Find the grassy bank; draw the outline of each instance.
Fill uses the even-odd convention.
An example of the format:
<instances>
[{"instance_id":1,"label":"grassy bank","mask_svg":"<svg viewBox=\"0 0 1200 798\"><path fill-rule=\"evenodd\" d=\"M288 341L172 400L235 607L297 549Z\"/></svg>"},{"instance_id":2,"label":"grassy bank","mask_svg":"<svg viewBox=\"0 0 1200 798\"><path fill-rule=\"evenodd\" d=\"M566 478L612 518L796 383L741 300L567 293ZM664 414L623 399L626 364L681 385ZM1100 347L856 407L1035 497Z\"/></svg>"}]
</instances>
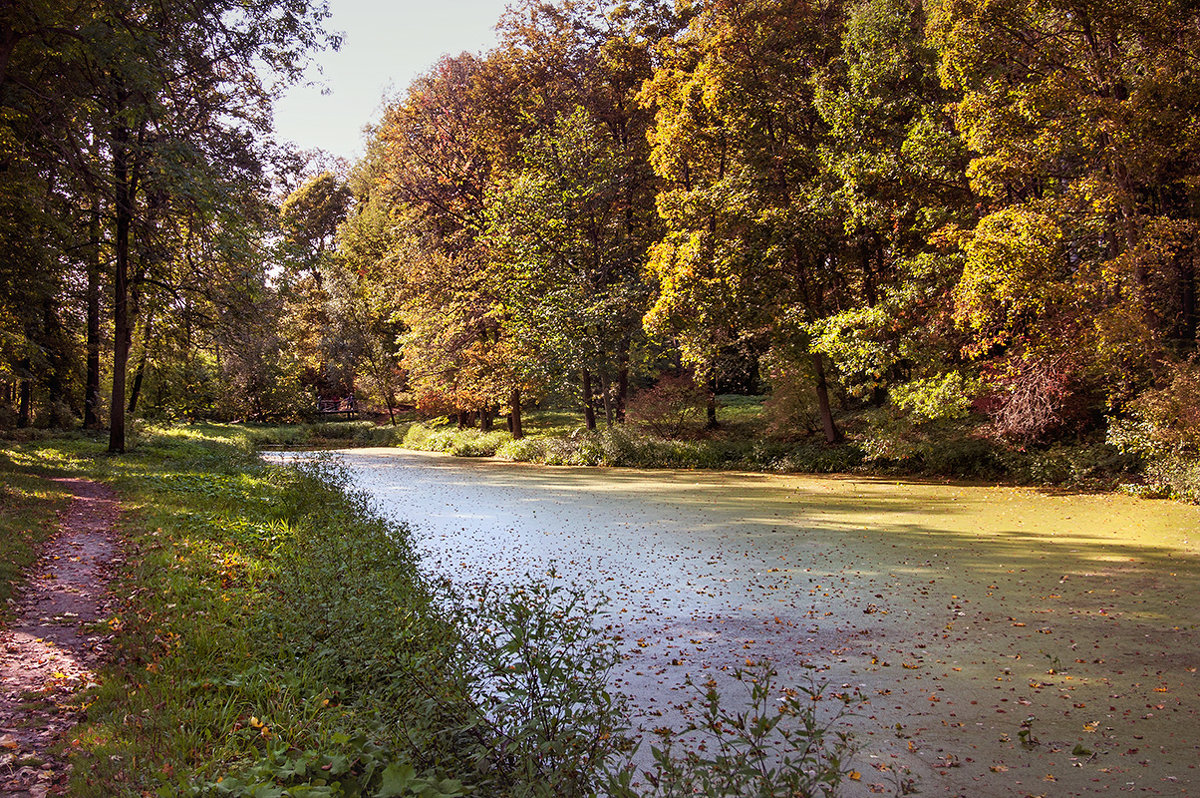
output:
<instances>
[{"instance_id":1,"label":"grassy bank","mask_svg":"<svg viewBox=\"0 0 1200 798\"><path fill-rule=\"evenodd\" d=\"M100 440L72 435L0 447L15 513L4 522L19 530L45 521L56 500L46 492L46 476L76 474L112 483L122 498L126 564L113 588L121 604L103 624L113 635L112 658L87 700L84 719L67 742L75 765L71 795L410 796L666 795L682 784L726 784L700 794L737 794L750 786L745 762L763 750L758 740L719 756L663 759L653 788L620 766L629 746L622 703L608 694L604 679L616 656L615 645L592 630L592 610L572 590L533 583L506 591L480 587L465 596L422 578L415 566L406 528L385 522L322 461L300 468L270 467L255 457L256 436L240 428L221 425L142 431L128 456L106 457ZM802 759L772 778L836 785L847 770L845 740L814 724L812 705L799 702L793 720L812 743ZM771 697L759 709L778 715Z\"/></svg>"},{"instance_id":2,"label":"grassy bank","mask_svg":"<svg viewBox=\"0 0 1200 798\"><path fill-rule=\"evenodd\" d=\"M4 452L17 468L49 463L112 483L122 496L128 567L115 589L125 600L106 624L115 634L115 655L71 744L77 768L71 794L82 796L165 794L257 795L460 795L469 790L504 796L528 779L512 761L488 760L495 748L496 720L482 718L475 700L479 680L465 665L481 650L470 634L462 634L445 596L416 573L405 528L383 523L321 463L299 470L266 467L252 455L252 437L211 425L142 435L131 454L116 459L99 455L100 442L83 439L52 440L12 447Z\"/></svg>"},{"instance_id":3,"label":"grassy bank","mask_svg":"<svg viewBox=\"0 0 1200 798\"><path fill-rule=\"evenodd\" d=\"M781 429L773 422L762 397L727 395L720 397L719 426L707 430L700 411L676 426L676 434L665 436L654 432L668 425L638 420L586 431L582 414L568 410L533 410L524 415L525 438L515 441L500 421L492 431L459 427L447 418L419 420L407 417L395 425L381 426L365 421L285 425L237 425L226 428L259 448L317 449L368 446L399 446L408 449L554 465L617 466L640 468L722 469L782 473L851 473L900 477L929 477L1094 490L1126 489L1144 495L1175 496L1191 501L1200 500L1195 466L1171 461L1168 471L1110 442L1094 439L1027 448L1004 444L978 436L976 427L966 422L934 422L916 425L878 409L843 419L845 438L840 444L828 445L813 430Z\"/></svg>"},{"instance_id":4,"label":"grassy bank","mask_svg":"<svg viewBox=\"0 0 1200 798\"><path fill-rule=\"evenodd\" d=\"M828 446L816 435L786 434L771 427L759 397L722 396L721 423L715 430L705 429L699 420L682 427L678 436L664 437L635 421L622 425L599 425L595 432L584 429L582 416L563 412L529 414L524 439L516 440L504 429L485 433L473 428L460 429L445 419L410 423L398 438L400 446L411 449L444 452L467 457L494 456L505 460L558 465L618 466L643 468L725 469L785 473L850 473L998 481L1021 484L1106 490L1140 479L1139 460L1102 441L1085 441L1033 449L1006 446L978 437L965 424L943 423L919 427L892 424L881 412L849 420L845 442Z\"/></svg>"},{"instance_id":5,"label":"grassy bank","mask_svg":"<svg viewBox=\"0 0 1200 798\"><path fill-rule=\"evenodd\" d=\"M304 449L337 448L361 446L385 446L394 445L402 439L412 420L398 421L396 425L386 424L381 425L369 420L331 421L275 425L255 424L226 425L227 435L242 438L257 448L281 448Z\"/></svg>"}]
</instances>

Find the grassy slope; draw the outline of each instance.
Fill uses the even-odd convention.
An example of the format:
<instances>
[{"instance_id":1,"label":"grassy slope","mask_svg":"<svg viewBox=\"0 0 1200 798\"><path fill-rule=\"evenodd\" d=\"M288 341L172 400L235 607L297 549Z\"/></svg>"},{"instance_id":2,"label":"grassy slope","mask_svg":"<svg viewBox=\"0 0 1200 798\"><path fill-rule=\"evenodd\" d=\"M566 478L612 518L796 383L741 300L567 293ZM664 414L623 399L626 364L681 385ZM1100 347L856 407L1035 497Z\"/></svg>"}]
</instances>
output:
<instances>
[{"instance_id":1,"label":"grassy slope","mask_svg":"<svg viewBox=\"0 0 1200 798\"><path fill-rule=\"evenodd\" d=\"M259 782L303 783L313 779L367 787L383 778L383 763L411 762L418 774L436 771L437 750L417 762L408 741L387 725L400 714L414 713L412 688L379 678L388 658L433 656L451 634L430 609L430 594L415 575L403 530L385 526L329 485L330 475L299 475L265 467L253 457L247 439L215 425L145 437L127 457L105 458L99 441L63 438L0 448L15 513L6 513L5 526L47 517L54 500L41 475L58 467L115 484L122 498L128 567L115 589L124 600L118 613L105 622L116 634L115 661L105 672L72 742L77 766L71 794L83 796L178 794L257 763ZM239 782L226 777L215 793L228 794ZM297 761L306 761L307 776L295 775Z\"/></svg>"}]
</instances>

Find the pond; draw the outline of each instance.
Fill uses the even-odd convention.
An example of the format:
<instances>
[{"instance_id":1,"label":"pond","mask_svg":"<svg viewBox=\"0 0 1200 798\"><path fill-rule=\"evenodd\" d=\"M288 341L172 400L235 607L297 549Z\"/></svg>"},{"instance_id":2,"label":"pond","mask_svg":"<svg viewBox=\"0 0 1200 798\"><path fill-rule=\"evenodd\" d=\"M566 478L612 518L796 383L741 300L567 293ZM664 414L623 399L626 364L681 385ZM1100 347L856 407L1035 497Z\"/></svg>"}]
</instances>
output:
<instances>
[{"instance_id":1,"label":"pond","mask_svg":"<svg viewBox=\"0 0 1200 798\"><path fill-rule=\"evenodd\" d=\"M896 768L910 768L925 795L1085 795L1124 791L1169 795L1200 794L1200 608L1200 508L1114 495L1052 495L1021 489L849 477L824 478L721 472L545 467L386 449L359 449L338 453L357 486L373 495L386 513L411 525L426 569L462 582L511 582L551 572L609 597L601 623L623 640L626 658L612 685L629 697L643 728L679 723L692 691L683 685L769 657L787 682L815 677L835 690L859 689L868 699L850 722L861 750L855 762L863 777L846 794L890 788ZM1019 735L1027 718L1036 745L1023 745Z\"/></svg>"}]
</instances>

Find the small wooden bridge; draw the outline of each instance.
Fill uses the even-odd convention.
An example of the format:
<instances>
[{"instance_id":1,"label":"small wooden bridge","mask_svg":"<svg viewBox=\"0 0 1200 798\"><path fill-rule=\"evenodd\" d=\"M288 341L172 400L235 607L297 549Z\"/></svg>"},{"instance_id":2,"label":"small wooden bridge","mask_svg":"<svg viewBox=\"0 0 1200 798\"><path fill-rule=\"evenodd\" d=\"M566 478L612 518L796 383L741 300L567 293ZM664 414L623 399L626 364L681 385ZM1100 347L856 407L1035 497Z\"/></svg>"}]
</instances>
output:
<instances>
[{"instance_id":1,"label":"small wooden bridge","mask_svg":"<svg viewBox=\"0 0 1200 798\"><path fill-rule=\"evenodd\" d=\"M346 397L327 399L319 398L317 401L317 413L323 417L344 414L346 419L349 420L356 417L357 409L356 398L352 395Z\"/></svg>"}]
</instances>

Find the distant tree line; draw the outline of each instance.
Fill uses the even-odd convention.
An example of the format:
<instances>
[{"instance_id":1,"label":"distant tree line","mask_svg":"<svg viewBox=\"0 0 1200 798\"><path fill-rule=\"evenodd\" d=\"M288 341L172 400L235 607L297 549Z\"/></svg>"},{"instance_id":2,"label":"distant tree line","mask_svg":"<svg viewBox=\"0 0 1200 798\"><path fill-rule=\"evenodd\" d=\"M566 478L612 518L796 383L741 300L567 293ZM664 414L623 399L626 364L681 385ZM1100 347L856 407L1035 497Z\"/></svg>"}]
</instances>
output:
<instances>
[{"instance_id":1,"label":"distant tree line","mask_svg":"<svg viewBox=\"0 0 1200 798\"><path fill-rule=\"evenodd\" d=\"M135 387L159 412L265 418L297 412L314 392L365 394L391 411L404 391L423 409L490 427L501 413L519 436L521 406L539 402L579 407L588 425L623 422L630 391L664 374L687 375L713 399L722 386L764 387L795 430L838 442L847 417L877 407L912 425L956 421L1019 447L1103 431L1126 421L1190 447L1200 403L1178 400L1196 381L1196 270L1200 208L1200 11L1193 2L1057 0L636 0L521 0L508 8L491 52L445 57L391 102L369 136L365 157L348 169L309 168L276 209L265 189L247 86L216 67L227 54L204 29L83 39L66 34L83 24L48 17L4 54L3 232L0 405L25 424L36 406L53 422L97 418L95 341L113 339L111 423L118 424L117 379L132 354ZM246 15L250 54L268 53L294 69L301 50L319 42L318 14L306 8L279 44L262 14ZM97 285L117 298L97 327ZM30 111L54 87L54 112Z\"/></svg>"},{"instance_id":2,"label":"distant tree line","mask_svg":"<svg viewBox=\"0 0 1200 798\"><path fill-rule=\"evenodd\" d=\"M203 401L205 370L216 369L221 351L241 357L221 318L259 303L269 261L264 255L265 236L275 222L268 198L271 159L280 154L269 147L271 100L280 88L298 77L311 50L332 42L323 31L325 5L304 0L15 0L0 7L0 353L0 421L17 425L108 424L112 451L125 449L125 418L149 392L176 397L180 406Z\"/></svg>"}]
</instances>

